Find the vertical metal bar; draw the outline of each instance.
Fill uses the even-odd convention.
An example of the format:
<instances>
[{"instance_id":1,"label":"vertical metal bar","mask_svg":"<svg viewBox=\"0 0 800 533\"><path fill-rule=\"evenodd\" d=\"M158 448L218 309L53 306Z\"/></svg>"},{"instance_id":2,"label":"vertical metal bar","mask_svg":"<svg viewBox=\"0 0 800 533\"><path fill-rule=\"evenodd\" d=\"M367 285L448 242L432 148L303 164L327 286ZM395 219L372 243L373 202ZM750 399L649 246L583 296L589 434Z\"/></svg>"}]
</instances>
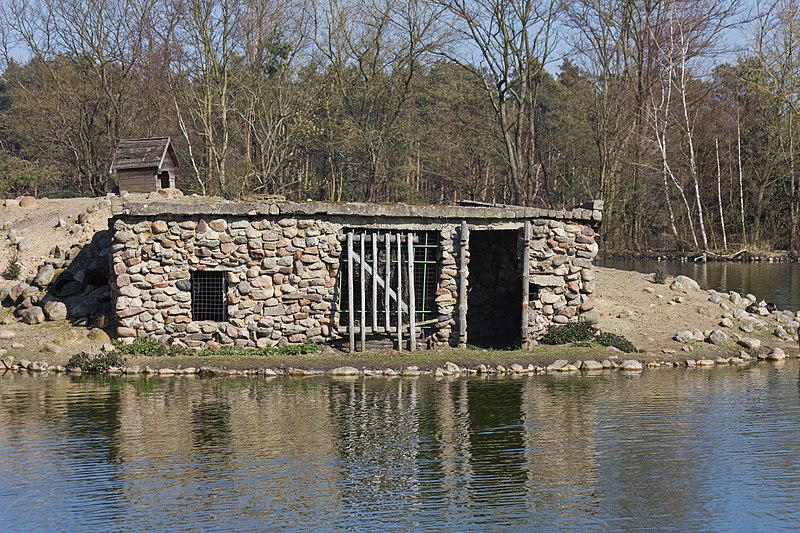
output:
<instances>
[{"instance_id":1,"label":"vertical metal bar","mask_svg":"<svg viewBox=\"0 0 800 533\"><path fill-rule=\"evenodd\" d=\"M349 323L348 327L349 333L349 349L351 353L355 351L355 334L354 323L355 319L354 306L353 281L353 231L347 233L347 243L348 255L347 259L348 267L348 307Z\"/></svg>"},{"instance_id":2,"label":"vertical metal bar","mask_svg":"<svg viewBox=\"0 0 800 533\"><path fill-rule=\"evenodd\" d=\"M398 350L402 351L403 348L402 343L402 294L402 251L401 234L398 232L396 236L397 240L397 317L397 332Z\"/></svg>"},{"instance_id":3,"label":"vertical metal bar","mask_svg":"<svg viewBox=\"0 0 800 533\"><path fill-rule=\"evenodd\" d=\"M385 325L387 334L389 335L391 326L390 315L390 293L391 267L391 251L389 233L387 232L384 236L385 252L385 264L386 262L385 271L384 289L385 319Z\"/></svg>"},{"instance_id":4,"label":"vertical metal bar","mask_svg":"<svg viewBox=\"0 0 800 533\"><path fill-rule=\"evenodd\" d=\"M366 234L362 234L360 240L360 302L361 306L360 319L360 333L361 351L365 351L366 347L366 273L366 267L365 246Z\"/></svg>"},{"instance_id":5,"label":"vertical metal bar","mask_svg":"<svg viewBox=\"0 0 800 533\"><path fill-rule=\"evenodd\" d=\"M466 261L466 257L469 239L469 230L466 221L462 221L460 229L459 252L459 265L458 302L459 348L465 348L467 341L467 279L468 273Z\"/></svg>"},{"instance_id":6,"label":"vertical metal bar","mask_svg":"<svg viewBox=\"0 0 800 533\"><path fill-rule=\"evenodd\" d=\"M378 300L377 296L378 288L378 246L377 242L378 234L373 232L372 237L372 319L373 335L378 331L378 321L377 317L378 315L377 304Z\"/></svg>"},{"instance_id":7,"label":"vertical metal bar","mask_svg":"<svg viewBox=\"0 0 800 533\"><path fill-rule=\"evenodd\" d=\"M408 307L410 332L409 339L409 351L416 351L416 328L415 305L414 263L414 255L413 234L409 232L407 236L408 268L408 286L409 298Z\"/></svg>"},{"instance_id":8,"label":"vertical metal bar","mask_svg":"<svg viewBox=\"0 0 800 533\"><path fill-rule=\"evenodd\" d=\"M523 349L528 349L528 328L530 297L530 255L531 223L527 219L524 224L522 250L522 301L521 312L522 316L521 325L521 345Z\"/></svg>"}]
</instances>

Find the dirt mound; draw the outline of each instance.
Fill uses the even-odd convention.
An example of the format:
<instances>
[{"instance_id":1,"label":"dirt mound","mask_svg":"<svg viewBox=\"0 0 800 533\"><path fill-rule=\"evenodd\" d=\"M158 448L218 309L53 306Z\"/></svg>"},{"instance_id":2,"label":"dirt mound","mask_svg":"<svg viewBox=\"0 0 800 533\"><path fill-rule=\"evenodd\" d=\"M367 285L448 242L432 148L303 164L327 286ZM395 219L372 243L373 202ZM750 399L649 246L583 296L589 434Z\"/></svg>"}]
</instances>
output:
<instances>
[{"instance_id":1,"label":"dirt mound","mask_svg":"<svg viewBox=\"0 0 800 533\"><path fill-rule=\"evenodd\" d=\"M111 202L105 198L73 198L69 199L38 199L31 205L20 207L13 201L0 206L0 273L4 270L15 253L19 253L19 261L21 268L19 279L24 280L36 274L38 267L47 259L52 257L51 252L57 245L63 252L76 245L84 245L92 239L96 232L108 228L108 220L111 215Z\"/></svg>"}]
</instances>

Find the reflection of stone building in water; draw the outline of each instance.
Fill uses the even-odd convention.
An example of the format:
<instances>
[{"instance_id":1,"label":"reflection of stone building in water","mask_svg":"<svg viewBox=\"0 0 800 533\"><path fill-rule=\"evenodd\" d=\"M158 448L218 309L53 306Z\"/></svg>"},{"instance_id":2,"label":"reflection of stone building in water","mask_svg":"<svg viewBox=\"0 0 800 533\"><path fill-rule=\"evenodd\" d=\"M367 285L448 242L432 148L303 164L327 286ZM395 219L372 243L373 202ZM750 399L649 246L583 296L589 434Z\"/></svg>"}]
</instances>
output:
<instances>
[{"instance_id":1,"label":"reflection of stone building in water","mask_svg":"<svg viewBox=\"0 0 800 533\"><path fill-rule=\"evenodd\" d=\"M535 341L553 324L595 319L593 308L594 276L591 266L598 249L595 238L603 214L601 201L567 211L517 207L431 206L301 203L252 203L186 198L115 204L112 222L113 280L119 337L154 336L195 346L235 345L245 347L262 347L313 341L365 346L367 342L404 348L476 345L499 347Z\"/></svg>"},{"instance_id":2,"label":"reflection of stone building in water","mask_svg":"<svg viewBox=\"0 0 800 533\"><path fill-rule=\"evenodd\" d=\"M207 380L178 378L135 380L124 389L119 432L120 455L129 466L126 487L141 487L134 481L138 476L149 479L144 486L183 487L179 491L202 491L207 481L212 480L215 487L227 485L226 494L215 497L229 501L240 499L268 499L271 505L295 505L298 490L310 498L337 499L331 488L336 486L338 470L328 459L335 454L334 429L329 415L327 390L320 381ZM131 495L131 501L147 504L147 494ZM172 469L173 464L189 466Z\"/></svg>"}]
</instances>

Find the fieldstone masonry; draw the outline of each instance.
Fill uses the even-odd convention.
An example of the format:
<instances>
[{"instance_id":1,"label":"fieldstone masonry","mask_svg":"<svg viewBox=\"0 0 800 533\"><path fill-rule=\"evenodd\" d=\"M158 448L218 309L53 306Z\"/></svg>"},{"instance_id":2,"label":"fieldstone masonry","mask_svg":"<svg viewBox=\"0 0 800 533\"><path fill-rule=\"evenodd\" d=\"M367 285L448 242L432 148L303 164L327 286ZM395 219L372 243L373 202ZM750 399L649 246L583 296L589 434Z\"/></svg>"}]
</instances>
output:
<instances>
[{"instance_id":1,"label":"fieldstone masonry","mask_svg":"<svg viewBox=\"0 0 800 533\"><path fill-rule=\"evenodd\" d=\"M431 347L458 346L458 302L460 222L466 220L471 230L521 230L525 220L531 221L530 264L531 302L527 320L529 340L539 338L551 324L583 319L593 320L593 273L590 266L599 249L594 239L602 217L600 202L571 210L556 211L528 208L407 206L381 206L361 204L283 203L264 204L192 198L164 201L115 203L110 228L113 236L111 288L114 293L118 336L124 339L149 336L194 347L264 347L307 342L326 342L338 339L337 284L342 246L339 237L343 228L440 231L439 276L436 297L437 322L427 342ZM227 282L227 322L192 321L191 272L195 270L225 271Z\"/></svg>"}]
</instances>

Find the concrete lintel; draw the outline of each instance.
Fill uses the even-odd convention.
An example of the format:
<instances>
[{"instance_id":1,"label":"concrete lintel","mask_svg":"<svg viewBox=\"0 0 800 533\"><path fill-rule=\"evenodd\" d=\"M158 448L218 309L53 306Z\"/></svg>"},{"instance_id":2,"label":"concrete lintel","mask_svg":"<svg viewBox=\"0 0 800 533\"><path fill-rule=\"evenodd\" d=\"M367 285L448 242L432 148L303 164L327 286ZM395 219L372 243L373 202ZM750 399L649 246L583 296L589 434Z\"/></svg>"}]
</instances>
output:
<instances>
[{"instance_id":1,"label":"concrete lintel","mask_svg":"<svg viewBox=\"0 0 800 533\"><path fill-rule=\"evenodd\" d=\"M290 202L270 203L227 200L194 196L172 199L114 201L113 214L139 217L178 216L263 216L267 215L306 216L328 216L367 219L395 220L412 219L434 223L438 222L468 220L475 222L497 220L521 220L540 218L583 221L598 220L598 210L579 209L559 210L525 207L490 207L349 203L301 202Z\"/></svg>"}]
</instances>

